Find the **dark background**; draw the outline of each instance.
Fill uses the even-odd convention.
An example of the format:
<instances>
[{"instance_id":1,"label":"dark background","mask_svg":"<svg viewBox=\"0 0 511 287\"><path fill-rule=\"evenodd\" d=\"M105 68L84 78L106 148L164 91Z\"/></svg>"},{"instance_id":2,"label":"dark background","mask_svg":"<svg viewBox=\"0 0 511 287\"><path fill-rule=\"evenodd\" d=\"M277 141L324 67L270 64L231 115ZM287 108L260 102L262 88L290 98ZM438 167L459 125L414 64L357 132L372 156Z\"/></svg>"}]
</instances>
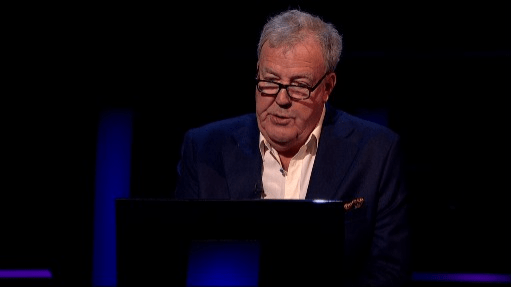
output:
<instances>
[{"instance_id":1,"label":"dark background","mask_svg":"<svg viewBox=\"0 0 511 287\"><path fill-rule=\"evenodd\" d=\"M350 113L362 116L375 113L387 115L387 125L402 136L413 209L415 248L415 271L422 272L510 273L509 196L509 130L507 118L511 55L509 14L505 6L491 2L451 5L429 2L398 5L333 1L278 1L199 3L157 5L121 3L117 5L63 4L10 5L2 9L4 28L2 39L4 70L1 110L2 166L0 212L2 219L0 269L23 268L50 268L59 280L90 286L91 271L96 134L100 113L113 108L128 108L134 112L132 158L131 195L135 197L170 197L173 190L180 143L185 130L215 120L253 111L257 43L260 30L269 16L289 7L311 12L334 24L343 35L344 49L338 69L338 83L331 98L331 104ZM221 94L211 87L218 80L230 86L230 93Z\"/></svg>"}]
</instances>

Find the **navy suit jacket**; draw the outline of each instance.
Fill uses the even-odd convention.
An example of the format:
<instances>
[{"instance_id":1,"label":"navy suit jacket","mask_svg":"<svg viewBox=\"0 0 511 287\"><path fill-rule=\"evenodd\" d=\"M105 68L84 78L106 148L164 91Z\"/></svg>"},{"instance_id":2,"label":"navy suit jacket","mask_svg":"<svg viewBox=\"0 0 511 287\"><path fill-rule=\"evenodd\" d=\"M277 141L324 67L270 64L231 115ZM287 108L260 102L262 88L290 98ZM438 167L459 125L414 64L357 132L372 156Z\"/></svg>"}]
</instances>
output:
<instances>
[{"instance_id":1,"label":"navy suit jacket","mask_svg":"<svg viewBox=\"0 0 511 287\"><path fill-rule=\"evenodd\" d=\"M323 199L348 201L358 198L365 198L362 207L348 211L346 215L345 269L348 286L404 286L410 278L410 239L407 198L399 136L389 129L338 110L327 104L326 111L317 153L305 199ZM259 148L259 133L255 113L241 116L212 123L190 130L185 135L181 151L182 157L178 166L178 178L175 198L224 199L255 199L261 196L261 180L262 160Z\"/></svg>"}]
</instances>

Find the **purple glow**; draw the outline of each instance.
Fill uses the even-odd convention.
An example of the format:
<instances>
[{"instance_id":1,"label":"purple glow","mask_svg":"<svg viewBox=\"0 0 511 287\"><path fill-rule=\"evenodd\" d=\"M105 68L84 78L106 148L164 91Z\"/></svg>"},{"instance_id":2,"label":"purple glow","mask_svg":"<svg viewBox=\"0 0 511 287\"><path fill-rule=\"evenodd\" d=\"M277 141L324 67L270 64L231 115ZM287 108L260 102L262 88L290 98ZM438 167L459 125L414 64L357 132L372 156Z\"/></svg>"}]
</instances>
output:
<instances>
[{"instance_id":1,"label":"purple glow","mask_svg":"<svg viewBox=\"0 0 511 287\"><path fill-rule=\"evenodd\" d=\"M47 279L52 278L51 272L48 270L0 270L0 278L49 278Z\"/></svg>"},{"instance_id":2,"label":"purple glow","mask_svg":"<svg viewBox=\"0 0 511 287\"><path fill-rule=\"evenodd\" d=\"M413 280L417 281L456 282L474 282L497 283L511 283L511 274L499 274L477 273L413 273Z\"/></svg>"}]
</instances>

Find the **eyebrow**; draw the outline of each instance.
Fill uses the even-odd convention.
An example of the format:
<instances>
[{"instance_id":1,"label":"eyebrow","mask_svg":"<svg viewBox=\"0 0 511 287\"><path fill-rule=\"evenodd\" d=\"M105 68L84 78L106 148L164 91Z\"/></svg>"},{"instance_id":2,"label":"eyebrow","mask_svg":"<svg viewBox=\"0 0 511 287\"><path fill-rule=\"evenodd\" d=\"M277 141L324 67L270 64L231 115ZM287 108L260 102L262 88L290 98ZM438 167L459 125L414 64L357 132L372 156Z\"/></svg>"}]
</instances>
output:
<instances>
[{"instance_id":1,"label":"eyebrow","mask_svg":"<svg viewBox=\"0 0 511 287\"><path fill-rule=\"evenodd\" d=\"M297 80L300 79L305 79L311 82L312 83L313 78L312 74L308 73L304 73L304 74L293 75L295 76L291 77L291 81ZM265 68L261 70L262 74L270 74L277 77L278 78L280 78L280 76L274 71L270 68Z\"/></svg>"}]
</instances>

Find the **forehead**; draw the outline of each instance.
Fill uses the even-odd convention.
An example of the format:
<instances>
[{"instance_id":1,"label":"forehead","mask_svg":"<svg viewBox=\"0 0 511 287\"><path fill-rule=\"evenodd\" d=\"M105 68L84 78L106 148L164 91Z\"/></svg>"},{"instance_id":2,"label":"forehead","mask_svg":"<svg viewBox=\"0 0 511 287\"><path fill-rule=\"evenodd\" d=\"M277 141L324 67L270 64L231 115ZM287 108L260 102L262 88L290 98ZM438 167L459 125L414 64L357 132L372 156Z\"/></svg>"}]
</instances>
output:
<instances>
[{"instance_id":1,"label":"forehead","mask_svg":"<svg viewBox=\"0 0 511 287\"><path fill-rule=\"evenodd\" d=\"M317 41L303 41L292 46L283 45L275 47L266 42L262 47L259 64L259 69L263 72L270 70L274 72L295 71L313 73L311 74L322 73L325 68L324 60L321 48Z\"/></svg>"}]
</instances>

